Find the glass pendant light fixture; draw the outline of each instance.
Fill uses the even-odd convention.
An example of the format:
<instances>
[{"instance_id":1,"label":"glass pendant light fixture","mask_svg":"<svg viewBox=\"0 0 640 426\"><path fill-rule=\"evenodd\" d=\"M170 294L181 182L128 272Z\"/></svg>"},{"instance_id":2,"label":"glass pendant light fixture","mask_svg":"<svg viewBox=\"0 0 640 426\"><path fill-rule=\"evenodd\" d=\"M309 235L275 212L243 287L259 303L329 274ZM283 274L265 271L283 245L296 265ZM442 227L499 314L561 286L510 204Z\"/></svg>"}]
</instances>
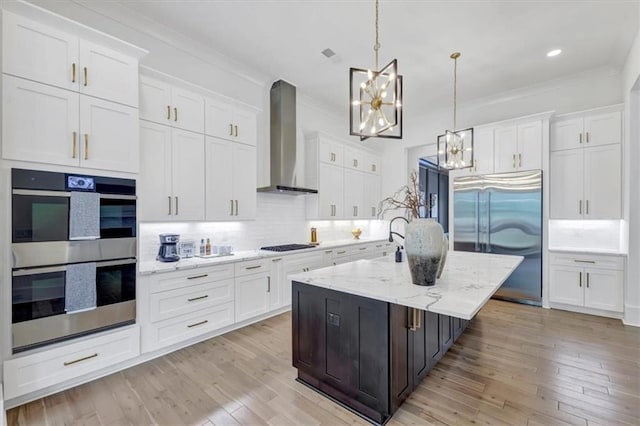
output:
<instances>
[{"instance_id":1,"label":"glass pendant light fixture","mask_svg":"<svg viewBox=\"0 0 640 426\"><path fill-rule=\"evenodd\" d=\"M402 76L398 75L397 68L397 60L395 59L379 71L368 69L350 68L350 134L360 137L361 141L371 137L378 137L402 139ZM378 69L379 50L380 46L379 39L379 0L375 0L375 69Z\"/></svg>"},{"instance_id":2,"label":"glass pendant light fixture","mask_svg":"<svg viewBox=\"0 0 640 426\"><path fill-rule=\"evenodd\" d=\"M454 52L449 57L454 60L453 122L453 130L446 130L444 135L438 136L437 144L438 154L438 163L440 167L448 169L458 169L469 168L474 165L473 134L473 128L462 130L456 130L457 87L457 59L462 55L458 52Z\"/></svg>"}]
</instances>

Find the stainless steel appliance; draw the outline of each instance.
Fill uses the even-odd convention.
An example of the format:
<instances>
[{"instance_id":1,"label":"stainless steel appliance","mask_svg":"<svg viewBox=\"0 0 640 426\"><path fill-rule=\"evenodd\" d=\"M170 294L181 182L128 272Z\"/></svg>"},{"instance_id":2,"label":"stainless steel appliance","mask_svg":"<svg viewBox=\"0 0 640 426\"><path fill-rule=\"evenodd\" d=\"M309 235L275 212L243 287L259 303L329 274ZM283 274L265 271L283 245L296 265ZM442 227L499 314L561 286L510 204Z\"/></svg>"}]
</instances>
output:
<instances>
[{"instance_id":1,"label":"stainless steel appliance","mask_svg":"<svg viewBox=\"0 0 640 426\"><path fill-rule=\"evenodd\" d=\"M180 257L178 252L179 234L159 234L160 246L158 254L155 259L162 262L174 262L180 260Z\"/></svg>"},{"instance_id":2,"label":"stainless steel appliance","mask_svg":"<svg viewBox=\"0 0 640 426\"><path fill-rule=\"evenodd\" d=\"M305 244L283 244L285 245L281 245L261 247L261 250L280 252L312 248L316 247L315 245Z\"/></svg>"},{"instance_id":3,"label":"stainless steel appliance","mask_svg":"<svg viewBox=\"0 0 640 426\"><path fill-rule=\"evenodd\" d=\"M495 298L540 306L542 301L542 172L538 171L522 172L456 178L454 182L454 250L517 255L523 255L525 259L495 294Z\"/></svg>"},{"instance_id":4,"label":"stainless steel appliance","mask_svg":"<svg viewBox=\"0 0 640 426\"><path fill-rule=\"evenodd\" d=\"M13 337L12 348L14 353L66 339L135 322L136 264L136 189L135 180L96 176L18 169L12 169L12 327ZM85 285L93 295L93 304L86 309L67 312L69 271L84 265L92 271ZM95 209L74 206L73 198L79 193L89 194L95 202ZM80 228L80 222L95 223L95 232L84 235L71 236L72 230ZM85 283L81 278L78 284L82 287Z\"/></svg>"}]
</instances>

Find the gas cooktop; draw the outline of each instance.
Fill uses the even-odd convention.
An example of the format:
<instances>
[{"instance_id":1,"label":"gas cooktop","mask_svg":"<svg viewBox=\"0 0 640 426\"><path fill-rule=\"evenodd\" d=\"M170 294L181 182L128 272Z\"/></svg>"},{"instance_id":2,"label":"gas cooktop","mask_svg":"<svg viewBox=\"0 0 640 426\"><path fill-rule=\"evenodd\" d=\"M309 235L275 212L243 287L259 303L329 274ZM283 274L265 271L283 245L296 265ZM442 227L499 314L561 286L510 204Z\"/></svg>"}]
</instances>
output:
<instances>
[{"instance_id":1,"label":"gas cooktop","mask_svg":"<svg viewBox=\"0 0 640 426\"><path fill-rule=\"evenodd\" d=\"M283 244L285 245L281 245L261 247L261 250L265 250L279 252L296 250L303 249L311 248L315 247L314 245L304 244Z\"/></svg>"}]
</instances>

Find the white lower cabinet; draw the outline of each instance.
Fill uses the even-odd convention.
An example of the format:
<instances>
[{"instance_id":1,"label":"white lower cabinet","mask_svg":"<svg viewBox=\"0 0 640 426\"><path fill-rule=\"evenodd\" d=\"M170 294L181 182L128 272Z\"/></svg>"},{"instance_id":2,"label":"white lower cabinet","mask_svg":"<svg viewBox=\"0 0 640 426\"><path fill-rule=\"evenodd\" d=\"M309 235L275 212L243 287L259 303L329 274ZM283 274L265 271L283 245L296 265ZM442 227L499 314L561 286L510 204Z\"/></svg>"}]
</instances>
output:
<instances>
[{"instance_id":1,"label":"white lower cabinet","mask_svg":"<svg viewBox=\"0 0 640 426\"><path fill-rule=\"evenodd\" d=\"M268 259L257 259L259 260L240 262L235 264L235 304L236 308L235 317L235 321L239 322L264 314L270 310L270 267Z\"/></svg>"},{"instance_id":2,"label":"white lower cabinet","mask_svg":"<svg viewBox=\"0 0 640 426\"><path fill-rule=\"evenodd\" d=\"M140 330L138 326L129 326L62 346L29 355L21 356L5 361L3 366L5 399L10 399L62 383L119 363L140 355Z\"/></svg>"},{"instance_id":3,"label":"white lower cabinet","mask_svg":"<svg viewBox=\"0 0 640 426\"><path fill-rule=\"evenodd\" d=\"M570 308L575 307L580 308L584 312L591 310L598 314L615 313L621 313L623 308L624 258L620 257L599 255L595 256L580 254L562 253L551 253L550 258L550 285L549 300L552 307Z\"/></svg>"}]
</instances>

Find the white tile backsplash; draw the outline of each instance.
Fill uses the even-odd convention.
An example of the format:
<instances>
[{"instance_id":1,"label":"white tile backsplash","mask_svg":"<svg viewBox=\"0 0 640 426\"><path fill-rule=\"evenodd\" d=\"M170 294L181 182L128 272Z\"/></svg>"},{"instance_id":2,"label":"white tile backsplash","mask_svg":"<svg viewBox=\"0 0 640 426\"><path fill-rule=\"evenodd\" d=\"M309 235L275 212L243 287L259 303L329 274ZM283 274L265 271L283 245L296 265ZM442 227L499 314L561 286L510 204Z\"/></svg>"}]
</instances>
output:
<instances>
[{"instance_id":1,"label":"white tile backsplash","mask_svg":"<svg viewBox=\"0 0 640 426\"><path fill-rule=\"evenodd\" d=\"M621 240L622 231L624 227L623 221L619 220L549 220L549 243L548 245L550 249L569 249L573 248L577 249L612 250L624 250L625 243Z\"/></svg>"},{"instance_id":2,"label":"white tile backsplash","mask_svg":"<svg viewBox=\"0 0 640 426\"><path fill-rule=\"evenodd\" d=\"M312 221L306 220L305 196L292 196L280 194L257 193L257 213L255 221L217 222L186 222L140 223L139 230L140 261L154 260L159 246L158 233L179 233L181 240L191 239L199 243L202 238L211 238L211 245L231 245L235 251L256 249L263 246L292 243L304 243L310 241L310 227L317 227L318 242L352 239L351 230L358 226L362 231L361 239L380 238L386 237L388 230L388 221L368 220Z\"/></svg>"}]
</instances>

